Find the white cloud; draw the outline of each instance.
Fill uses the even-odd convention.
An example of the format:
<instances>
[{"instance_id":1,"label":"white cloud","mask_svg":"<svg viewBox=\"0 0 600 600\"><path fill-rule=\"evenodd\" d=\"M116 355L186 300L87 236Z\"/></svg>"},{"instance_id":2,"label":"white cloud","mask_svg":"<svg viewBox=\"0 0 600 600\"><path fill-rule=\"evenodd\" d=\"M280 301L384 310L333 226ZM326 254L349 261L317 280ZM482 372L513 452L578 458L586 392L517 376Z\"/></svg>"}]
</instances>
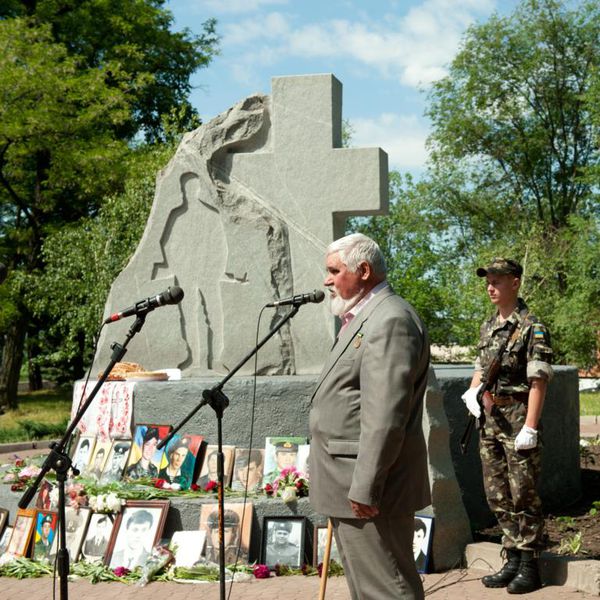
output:
<instances>
[{"instance_id":1,"label":"white cloud","mask_svg":"<svg viewBox=\"0 0 600 600\"><path fill-rule=\"evenodd\" d=\"M374 119L364 118L351 119L350 123L353 129L351 142L353 147L369 147L378 146L388 153L390 169L397 169L403 171L423 168L427 157L425 143L428 132L426 125L415 116L411 115L400 115L392 113L383 113Z\"/></svg>"},{"instance_id":2,"label":"white cloud","mask_svg":"<svg viewBox=\"0 0 600 600\"><path fill-rule=\"evenodd\" d=\"M495 6L493 0L424 0L420 5L412 7L404 16L387 15L371 20L354 21L347 19L337 19L311 23L295 27L293 17L283 13L269 13L259 20L255 17L224 26L223 48L233 45L251 45L250 56L243 60L250 69L253 61L261 57L298 58L302 57L350 60L376 70L384 77L396 79L402 84L415 88L429 83L445 75L445 68L455 55L461 38L467 26L478 16L487 16ZM263 52L268 47L272 52Z\"/></svg>"},{"instance_id":3,"label":"white cloud","mask_svg":"<svg viewBox=\"0 0 600 600\"><path fill-rule=\"evenodd\" d=\"M263 7L274 5L281 5L288 4L288 0L204 0L203 5L203 10L208 9L213 12L222 14L229 13L246 13L255 12Z\"/></svg>"}]
</instances>

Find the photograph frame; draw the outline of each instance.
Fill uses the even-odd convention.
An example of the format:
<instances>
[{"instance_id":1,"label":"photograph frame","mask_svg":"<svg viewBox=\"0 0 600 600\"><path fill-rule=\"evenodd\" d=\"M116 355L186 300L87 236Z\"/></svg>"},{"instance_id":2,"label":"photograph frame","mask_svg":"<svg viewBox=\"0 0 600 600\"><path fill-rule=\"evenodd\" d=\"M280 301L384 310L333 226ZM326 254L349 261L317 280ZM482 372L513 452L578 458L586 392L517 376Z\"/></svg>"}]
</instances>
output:
<instances>
[{"instance_id":1,"label":"photograph frame","mask_svg":"<svg viewBox=\"0 0 600 600\"><path fill-rule=\"evenodd\" d=\"M306 539L306 517L302 516L264 516L262 521L261 558L261 563L266 565L269 569L274 570L277 564L285 564L291 568L300 568L305 561ZM273 537L277 531L287 531L287 536L284 541L288 546L292 545L296 545L294 540L298 540L297 549L284 547L283 539L280 544L274 544ZM275 556L284 558L281 562L275 559ZM277 545L283 546L277 549ZM290 562L285 561L290 558Z\"/></svg>"},{"instance_id":2,"label":"photograph frame","mask_svg":"<svg viewBox=\"0 0 600 600\"><path fill-rule=\"evenodd\" d=\"M430 560L434 526L434 517L426 515L415 514L414 517L413 554L418 572L423 574L428 572Z\"/></svg>"},{"instance_id":3,"label":"photograph frame","mask_svg":"<svg viewBox=\"0 0 600 600\"><path fill-rule=\"evenodd\" d=\"M115 524L117 514L113 512L92 512L85 535L82 541L82 545L80 549L80 554L86 561L97 564L103 564ZM106 519L110 524L106 535L102 535L100 543L96 535L97 529L97 522L100 521L104 522ZM102 546L102 553L98 552L99 544Z\"/></svg>"},{"instance_id":4,"label":"photograph frame","mask_svg":"<svg viewBox=\"0 0 600 600\"><path fill-rule=\"evenodd\" d=\"M77 561L81 552L81 548L86 535L88 526L93 512L90 507L81 507L77 509L68 505L65 510L66 524L66 546L69 553L69 561L71 564ZM55 535L48 556L52 563L58 551L58 536ZM74 530L71 529L73 522L76 526Z\"/></svg>"},{"instance_id":5,"label":"photograph frame","mask_svg":"<svg viewBox=\"0 0 600 600\"><path fill-rule=\"evenodd\" d=\"M170 542L169 546L174 555L174 563L176 567L192 567L195 563L199 561L204 553L204 549L206 541L206 530L185 530L174 532Z\"/></svg>"},{"instance_id":6,"label":"photograph frame","mask_svg":"<svg viewBox=\"0 0 600 600\"><path fill-rule=\"evenodd\" d=\"M9 510L4 508L0 508L0 538L3 534L5 528L8 522L9 514Z\"/></svg>"},{"instance_id":7,"label":"photograph frame","mask_svg":"<svg viewBox=\"0 0 600 600\"><path fill-rule=\"evenodd\" d=\"M100 478L99 481L104 484L116 482L122 480L125 469L129 456L131 450L132 442L131 438L115 438L112 442L110 450L105 462L105 465ZM123 452L119 452L119 454L124 454L125 457L122 461L117 478L114 478L111 473L111 467L113 463L113 458L119 448L125 446L128 448Z\"/></svg>"},{"instance_id":8,"label":"photograph frame","mask_svg":"<svg viewBox=\"0 0 600 600\"><path fill-rule=\"evenodd\" d=\"M148 467L142 471L142 469L136 469L136 465L139 463L143 456L144 446L144 439L150 430L155 430L152 437L158 440L157 444L161 442L169 435L172 430L172 426L168 424L146 423L136 423L132 439L132 442L124 471L123 477L129 480L133 480L146 477L151 478L156 478L160 469L161 469L166 449L162 447L159 451L155 448L153 453L149 460Z\"/></svg>"},{"instance_id":9,"label":"photograph frame","mask_svg":"<svg viewBox=\"0 0 600 600\"><path fill-rule=\"evenodd\" d=\"M55 540L58 536L58 521L59 519L58 512L54 510L44 510L36 509L35 526L33 534L33 539L31 555L34 560L49 560L50 553ZM44 531L44 526L46 522L50 523L50 528L48 538L48 544L44 544L40 534ZM38 540L38 535L41 538Z\"/></svg>"},{"instance_id":10,"label":"photograph frame","mask_svg":"<svg viewBox=\"0 0 600 600\"><path fill-rule=\"evenodd\" d=\"M74 447L72 459L72 468L77 470L79 472L79 476L84 476L89 464L94 451L95 445L97 440L95 435L80 435ZM86 441L89 448L87 451L87 457L84 464L80 461L82 460L80 456L82 447Z\"/></svg>"},{"instance_id":11,"label":"photograph frame","mask_svg":"<svg viewBox=\"0 0 600 600\"><path fill-rule=\"evenodd\" d=\"M29 549L36 524L37 509L18 509L13 526L12 534L7 546L7 551L11 552L16 556L26 557ZM18 544L17 548L12 547L16 544ZM18 535L18 541L16 537Z\"/></svg>"},{"instance_id":12,"label":"photograph frame","mask_svg":"<svg viewBox=\"0 0 600 600\"><path fill-rule=\"evenodd\" d=\"M327 525L318 524L313 527L313 560L312 564L316 568L319 564L323 562L323 556L325 547L326 539ZM335 536L332 536L332 544L330 556L330 561L334 560L341 565L341 560L336 543ZM325 535L319 535L324 532Z\"/></svg>"},{"instance_id":13,"label":"photograph frame","mask_svg":"<svg viewBox=\"0 0 600 600\"><path fill-rule=\"evenodd\" d=\"M131 518L143 511L152 515L152 522L144 539L140 541L143 545L133 567L142 566L154 547L161 539L171 501L167 499L160 500L127 500L116 517L104 559L104 564L113 568L121 566L131 567L123 564L112 564L121 553L125 554L124 543L125 538L132 540L131 532L127 537L127 528L131 522Z\"/></svg>"}]
</instances>

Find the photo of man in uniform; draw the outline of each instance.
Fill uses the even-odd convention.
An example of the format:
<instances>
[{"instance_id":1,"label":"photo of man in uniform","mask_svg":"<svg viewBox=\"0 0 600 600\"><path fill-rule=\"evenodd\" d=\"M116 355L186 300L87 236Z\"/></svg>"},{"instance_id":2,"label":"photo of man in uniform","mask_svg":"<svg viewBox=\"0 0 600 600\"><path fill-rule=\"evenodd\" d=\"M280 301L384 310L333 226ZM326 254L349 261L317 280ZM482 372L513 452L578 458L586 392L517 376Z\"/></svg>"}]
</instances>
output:
<instances>
[{"instance_id":1,"label":"photo of man in uniform","mask_svg":"<svg viewBox=\"0 0 600 600\"><path fill-rule=\"evenodd\" d=\"M37 560L43 560L48 558L54 537L54 529L56 525L56 515L40 512L38 515L36 529L34 551L34 558Z\"/></svg>"},{"instance_id":2,"label":"photo of man in uniform","mask_svg":"<svg viewBox=\"0 0 600 600\"><path fill-rule=\"evenodd\" d=\"M302 564L301 547L298 541L298 536L292 533L293 527L301 528L302 524L283 520L267 521L267 541L264 556L264 563L271 568L278 564L285 565L296 568Z\"/></svg>"},{"instance_id":3,"label":"photo of man in uniform","mask_svg":"<svg viewBox=\"0 0 600 600\"><path fill-rule=\"evenodd\" d=\"M263 451L253 448L251 452L247 449L239 448L236 451L233 477L232 484L232 489L240 491L247 490L250 492L260 491L262 486L263 472Z\"/></svg>"},{"instance_id":4,"label":"photo of man in uniform","mask_svg":"<svg viewBox=\"0 0 600 600\"><path fill-rule=\"evenodd\" d=\"M117 550L111 555L110 564L110 568L123 567L131 570L144 564L150 555L154 536L155 525L153 516L149 510L143 509L137 509L128 515L124 513L123 517L125 525L124 529L119 530L115 546Z\"/></svg>"},{"instance_id":5,"label":"photo of man in uniform","mask_svg":"<svg viewBox=\"0 0 600 600\"><path fill-rule=\"evenodd\" d=\"M119 481L122 476L129 452L132 443L126 439L121 441L115 441L108 458L102 475L101 480L104 483Z\"/></svg>"},{"instance_id":6,"label":"photo of man in uniform","mask_svg":"<svg viewBox=\"0 0 600 600\"><path fill-rule=\"evenodd\" d=\"M159 442L159 432L157 428L153 427L147 427L142 437L141 456L139 460L128 466L125 473L127 477L132 479L149 478L156 478L158 475L158 468L152 461L155 454L157 446Z\"/></svg>"},{"instance_id":7,"label":"photo of man in uniform","mask_svg":"<svg viewBox=\"0 0 600 600\"><path fill-rule=\"evenodd\" d=\"M244 563L248 561L248 557L251 534L253 510L252 502L244 503L225 503L223 516L224 524L225 565L237 562ZM216 563L219 561L218 507L213 504L205 504L201 507L200 518L200 530L206 531L206 559ZM239 547L239 559L238 556L238 545Z\"/></svg>"},{"instance_id":8,"label":"photo of man in uniform","mask_svg":"<svg viewBox=\"0 0 600 600\"><path fill-rule=\"evenodd\" d=\"M265 465L266 474L263 480L263 484L272 483L284 468L297 467L299 445L306 441L302 438L296 438L280 439L276 441L271 445L271 439L267 437L266 452L268 459ZM274 465L272 457L274 453Z\"/></svg>"}]
</instances>

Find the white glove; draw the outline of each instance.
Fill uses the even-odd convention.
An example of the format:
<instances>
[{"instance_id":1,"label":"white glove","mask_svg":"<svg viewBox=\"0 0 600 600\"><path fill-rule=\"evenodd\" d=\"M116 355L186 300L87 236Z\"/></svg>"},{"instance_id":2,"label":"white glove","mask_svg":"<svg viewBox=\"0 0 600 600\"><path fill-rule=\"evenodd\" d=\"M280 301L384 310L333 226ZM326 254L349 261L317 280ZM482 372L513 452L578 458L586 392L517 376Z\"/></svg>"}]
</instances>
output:
<instances>
[{"instance_id":1,"label":"white glove","mask_svg":"<svg viewBox=\"0 0 600 600\"><path fill-rule=\"evenodd\" d=\"M537 446L537 437L538 431L525 425L524 425L515 440L515 450L526 450L534 448Z\"/></svg>"},{"instance_id":2,"label":"white glove","mask_svg":"<svg viewBox=\"0 0 600 600\"><path fill-rule=\"evenodd\" d=\"M480 418L481 414L481 408L477 400L477 395L479 391L483 384L481 384L474 388L469 388L461 397L470 413L476 418Z\"/></svg>"}]
</instances>

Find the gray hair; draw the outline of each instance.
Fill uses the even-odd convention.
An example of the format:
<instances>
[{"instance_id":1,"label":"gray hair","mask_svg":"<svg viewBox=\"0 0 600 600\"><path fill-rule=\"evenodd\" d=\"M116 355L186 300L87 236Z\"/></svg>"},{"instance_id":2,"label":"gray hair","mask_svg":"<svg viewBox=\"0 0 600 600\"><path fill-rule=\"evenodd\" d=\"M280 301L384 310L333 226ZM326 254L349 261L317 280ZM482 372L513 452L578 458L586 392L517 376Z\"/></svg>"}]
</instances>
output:
<instances>
[{"instance_id":1,"label":"gray hair","mask_svg":"<svg viewBox=\"0 0 600 600\"><path fill-rule=\"evenodd\" d=\"M378 244L370 238L360 233L353 233L332 242L327 248L326 255L335 253L339 253L341 261L345 264L349 271L356 272L359 264L364 261L370 264L375 275L386 278L386 268L385 259L381 250Z\"/></svg>"}]
</instances>

